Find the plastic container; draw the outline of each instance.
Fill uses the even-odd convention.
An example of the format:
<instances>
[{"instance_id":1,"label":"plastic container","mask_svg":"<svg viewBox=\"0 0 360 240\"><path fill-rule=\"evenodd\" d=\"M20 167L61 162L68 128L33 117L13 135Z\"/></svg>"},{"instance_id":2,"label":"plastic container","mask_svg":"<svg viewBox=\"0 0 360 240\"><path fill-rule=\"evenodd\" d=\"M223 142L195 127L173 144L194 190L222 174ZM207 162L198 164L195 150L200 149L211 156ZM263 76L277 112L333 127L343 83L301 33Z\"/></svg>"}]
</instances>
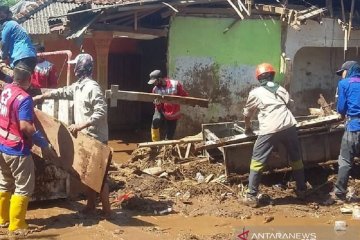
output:
<instances>
[{"instance_id":1,"label":"plastic container","mask_svg":"<svg viewBox=\"0 0 360 240\"><path fill-rule=\"evenodd\" d=\"M345 221L335 221L334 230L337 231L346 231L346 229L347 225Z\"/></svg>"}]
</instances>

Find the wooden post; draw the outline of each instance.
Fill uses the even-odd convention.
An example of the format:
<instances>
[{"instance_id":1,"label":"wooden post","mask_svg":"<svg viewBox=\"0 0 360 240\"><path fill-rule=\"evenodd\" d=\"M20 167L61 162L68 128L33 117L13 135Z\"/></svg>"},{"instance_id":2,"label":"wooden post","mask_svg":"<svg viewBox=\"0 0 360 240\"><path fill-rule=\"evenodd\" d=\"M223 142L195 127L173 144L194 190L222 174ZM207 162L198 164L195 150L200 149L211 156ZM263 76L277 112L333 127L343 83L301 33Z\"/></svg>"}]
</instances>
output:
<instances>
[{"instance_id":1,"label":"wooden post","mask_svg":"<svg viewBox=\"0 0 360 240\"><path fill-rule=\"evenodd\" d=\"M96 31L93 34L93 39L96 51L96 57L97 67L96 65L97 73L97 80L102 88L104 90L108 88L108 61L109 49L113 36L112 32Z\"/></svg>"},{"instance_id":2,"label":"wooden post","mask_svg":"<svg viewBox=\"0 0 360 240\"><path fill-rule=\"evenodd\" d=\"M110 96L109 95L110 99L110 107L117 107L117 103L118 99L114 98L111 96L113 92L114 93L118 92L119 87L117 86L119 85L111 85ZM108 93L108 91L105 92Z\"/></svg>"},{"instance_id":3,"label":"wooden post","mask_svg":"<svg viewBox=\"0 0 360 240\"><path fill-rule=\"evenodd\" d=\"M187 159L189 156L191 147L191 143L188 143L187 146L185 155L185 159Z\"/></svg>"}]
</instances>

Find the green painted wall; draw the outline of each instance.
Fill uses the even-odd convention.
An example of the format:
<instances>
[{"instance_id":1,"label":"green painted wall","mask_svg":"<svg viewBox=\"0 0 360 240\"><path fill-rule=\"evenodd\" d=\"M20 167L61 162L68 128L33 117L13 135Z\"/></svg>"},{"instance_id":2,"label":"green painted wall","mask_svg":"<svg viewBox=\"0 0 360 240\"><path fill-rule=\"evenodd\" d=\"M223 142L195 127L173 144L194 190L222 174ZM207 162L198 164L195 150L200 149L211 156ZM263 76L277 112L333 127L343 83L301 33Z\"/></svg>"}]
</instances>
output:
<instances>
[{"instance_id":1,"label":"green painted wall","mask_svg":"<svg viewBox=\"0 0 360 240\"><path fill-rule=\"evenodd\" d=\"M263 62L270 62L279 72L281 51L281 22L269 20L248 20L238 21L226 34L222 32L235 20L230 18L180 17L176 17L171 21L168 48L168 62L169 76L182 81L190 96L206 98L210 100L209 108L198 108L182 106L183 117L177 128L177 132L181 135L193 134L200 131L202 123L231 121L243 119L243 110L249 91L259 83L255 78L256 65ZM276 74L276 81L282 82L283 76Z\"/></svg>"},{"instance_id":2,"label":"green painted wall","mask_svg":"<svg viewBox=\"0 0 360 240\"><path fill-rule=\"evenodd\" d=\"M211 57L219 65L240 65L242 64L255 66L262 62L271 62L278 71L280 66L281 44L281 24L279 21L267 20L247 20L239 21L225 34L222 32L235 20L228 18L211 18L189 17L175 17L171 23L169 38L168 60L170 77L176 70L175 62L176 58L182 56L205 57ZM283 76L277 74L277 81L282 80Z\"/></svg>"}]
</instances>

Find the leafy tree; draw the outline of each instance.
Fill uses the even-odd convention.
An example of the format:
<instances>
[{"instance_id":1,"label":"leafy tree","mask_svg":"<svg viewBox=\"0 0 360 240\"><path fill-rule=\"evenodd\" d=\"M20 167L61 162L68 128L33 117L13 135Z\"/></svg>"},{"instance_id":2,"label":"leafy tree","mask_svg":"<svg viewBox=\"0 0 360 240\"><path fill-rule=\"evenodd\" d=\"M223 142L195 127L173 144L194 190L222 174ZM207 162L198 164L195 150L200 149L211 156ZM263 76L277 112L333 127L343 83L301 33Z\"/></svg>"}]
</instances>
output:
<instances>
[{"instance_id":1,"label":"leafy tree","mask_svg":"<svg viewBox=\"0 0 360 240\"><path fill-rule=\"evenodd\" d=\"M0 5L3 5L12 6L16 4L18 0L0 0Z\"/></svg>"}]
</instances>

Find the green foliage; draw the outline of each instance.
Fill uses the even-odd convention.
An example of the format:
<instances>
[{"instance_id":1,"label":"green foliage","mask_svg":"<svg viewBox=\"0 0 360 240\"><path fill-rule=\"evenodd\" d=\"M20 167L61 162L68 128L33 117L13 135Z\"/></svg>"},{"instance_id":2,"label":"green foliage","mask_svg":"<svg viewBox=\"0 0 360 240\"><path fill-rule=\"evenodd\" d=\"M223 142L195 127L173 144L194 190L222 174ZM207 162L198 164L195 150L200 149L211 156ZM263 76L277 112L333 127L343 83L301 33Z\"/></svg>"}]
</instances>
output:
<instances>
[{"instance_id":1,"label":"green foliage","mask_svg":"<svg viewBox=\"0 0 360 240\"><path fill-rule=\"evenodd\" d=\"M18 0L0 0L0 5L3 5L12 6L16 4Z\"/></svg>"}]
</instances>

